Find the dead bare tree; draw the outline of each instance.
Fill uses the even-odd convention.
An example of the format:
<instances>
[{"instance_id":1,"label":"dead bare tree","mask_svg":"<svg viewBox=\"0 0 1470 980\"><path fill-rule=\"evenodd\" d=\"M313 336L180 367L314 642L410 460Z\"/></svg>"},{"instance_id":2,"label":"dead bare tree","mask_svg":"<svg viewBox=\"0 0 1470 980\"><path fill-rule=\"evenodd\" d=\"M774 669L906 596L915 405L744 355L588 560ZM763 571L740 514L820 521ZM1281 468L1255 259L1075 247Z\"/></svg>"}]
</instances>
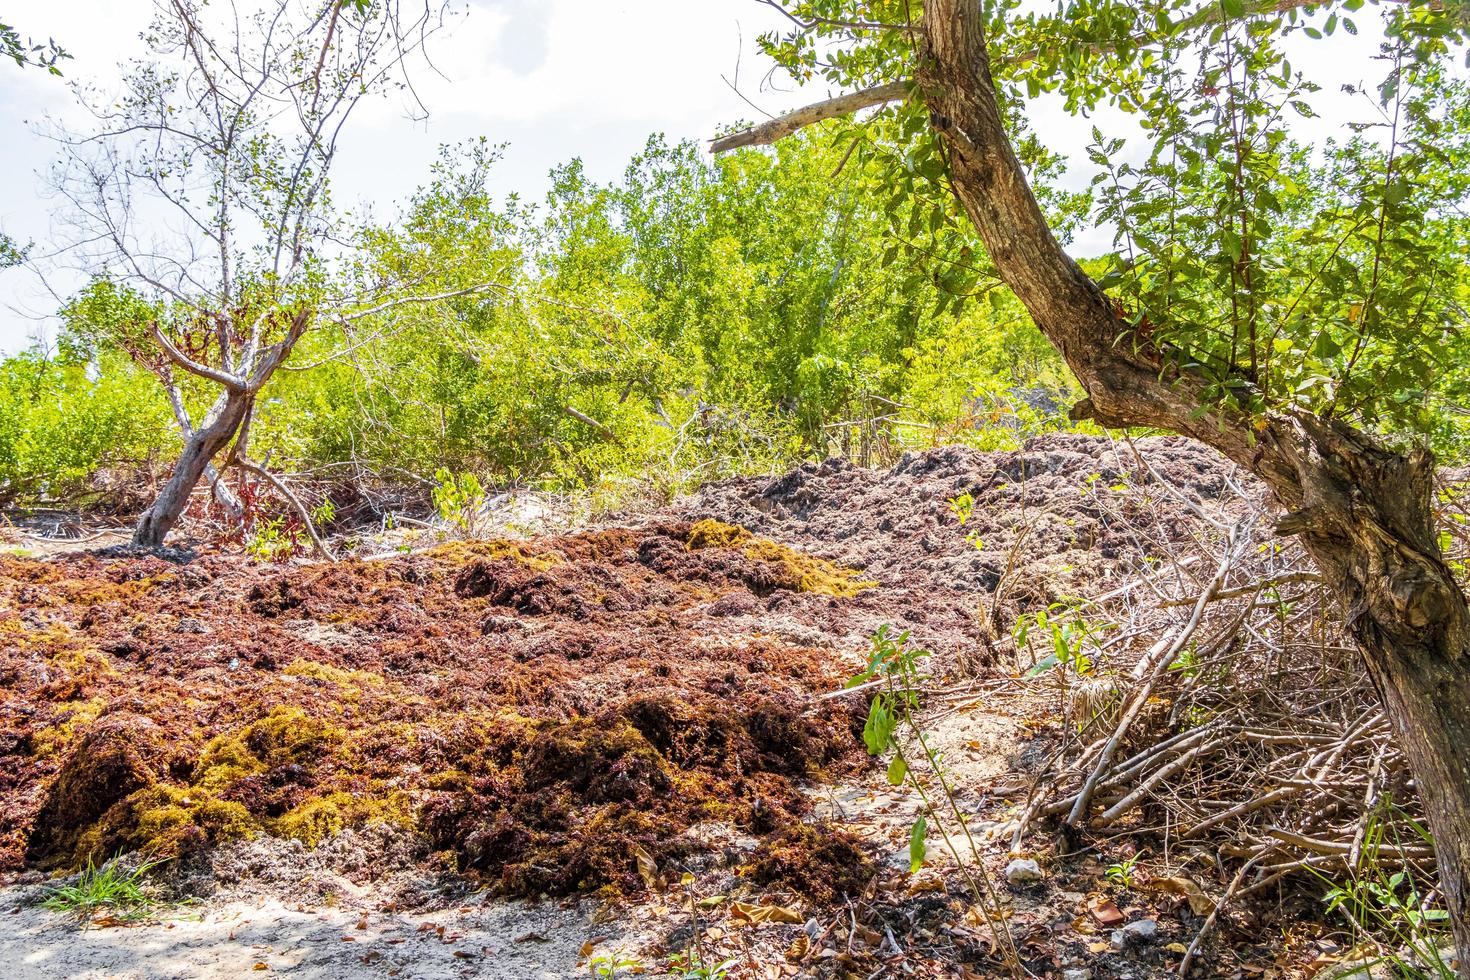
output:
<instances>
[{"instance_id":1,"label":"dead bare tree","mask_svg":"<svg viewBox=\"0 0 1470 980\"><path fill-rule=\"evenodd\" d=\"M1136 323L1062 247L1041 209L1010 133L992 69L991 27L984 5L971 0L928 0L922 5L896 4L896 23L843 28L850 33L883 32L910 40L885 66L904 75L849 97L835 99L714 142L716 151L768 142L800 127L894 98L918 99L944 154L945 179L1003 279L1064 358L1087 393L1071 414L1112 427L1148 426L1182 433L1211 446L1263 479L1287 514L1276 523L1277 534L1299 536L1326 583L1349 613L1348 625L1416 777L1431 830L1444 898L1459 950L1458 975L1470 979L1470 755L1470 606L1439 546L1432 512L1435 460L1422 446L1402 450L1328 412L1278 406L1251 412L1220 405L1201 366L1176 358L1136 327ZM801 4L797 10L846 11L867 5ZM1205 4L1198 20L1224 16L1230 5ZM1234 377L1243 386L1255 385L1254 363ZM1412 6L1421 12L1447 9L1432 1ZM1298 5L1265 4L1271 13ZM821 26L803 16L802 29ZM1182 24L1175 12L1163 22Z\"/></svg>"},{"instance_id":2,"label":"dead bare tree","mask_svg":"<svg viewBox=\"0 0 1470 980\"><path fill-rule=\"evenodd\" d=\"M110 338L156 375L167 392L184 445L172 475L136 527L135 545L159 547L178 520L201 477L207 477L227 510L239 509L212 462L234 441L226 463L256 473L244 436L261 392L306 333L318 325L349 322L401 302L421 302L409 284L383 284L369 296L333 284L332 262L349 248L330 198L330 180L345 125L362 102L396 92L421 111L407 75L408 63L445 21L442 0L273 0L247 10L195 0L159 0L147 39L153 57L128 66L120 99L81 91L97 122L93 133L59 135L62 157L53 182L67 206L61 216L76 231L68 255L119 299Z\"/></svg>"}]
</instances>

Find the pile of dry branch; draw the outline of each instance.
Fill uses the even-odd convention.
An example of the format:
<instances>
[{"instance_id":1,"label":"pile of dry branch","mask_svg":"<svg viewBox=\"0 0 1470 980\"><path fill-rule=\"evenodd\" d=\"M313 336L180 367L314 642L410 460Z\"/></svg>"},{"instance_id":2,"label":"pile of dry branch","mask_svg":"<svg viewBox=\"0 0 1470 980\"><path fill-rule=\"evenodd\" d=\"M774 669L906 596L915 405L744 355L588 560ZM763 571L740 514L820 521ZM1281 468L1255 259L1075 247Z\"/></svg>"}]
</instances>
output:
<instances>
[{"instance_id":1,"label":"pile of dry branch","mask_svg":"<svg viewBox=\"0 0 1470 980\"><path fill-rule=\"evenodd\" d=\"M1070 629L1086 659L1081 671L1074 660L1050 671L1068 703L1068 736L1031 791L1013 844L1044 817L1059 822L1066 837L1156 834L1178 862L1205 861L1228 887L1204 930L1236 899L1299 883L1350 879L1366 868L1409 868L1430 900L1434 871L1413 782L1373 686L1342 626L1344 616L1319 585L1310 561L1293 541L1274 536L1266 503L1248 480L1229 481L1233 493L1213 502L1196 499L1161 480L1138 455L1138 472L1151 474L1099 499L1100 507L1142 494L1155 512L1186 508L1194 517L1181 541L1178 523L1139 521L1137 508L1114 507L1111 519L1130 528L1152 560L1148 571L1100 596L1052 608L1049 622ZM1465 551L1463 498L1442 494L1442 516L1454 550ZM1024 663L1053 652L1050 638L1032 630L1016 651Z\"/></svg>"}]
</instances>

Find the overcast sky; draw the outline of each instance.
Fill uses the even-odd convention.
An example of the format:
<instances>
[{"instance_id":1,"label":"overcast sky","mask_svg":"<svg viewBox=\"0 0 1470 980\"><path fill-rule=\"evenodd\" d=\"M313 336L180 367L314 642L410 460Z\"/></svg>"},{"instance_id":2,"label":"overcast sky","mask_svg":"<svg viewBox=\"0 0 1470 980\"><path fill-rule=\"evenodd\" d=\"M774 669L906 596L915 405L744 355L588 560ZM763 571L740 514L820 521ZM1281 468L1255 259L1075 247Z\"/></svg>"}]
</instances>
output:
<instances>
[{"instance_id":1,"label":"overcast sky","mask_svg":"<svg viewBox=\"0 0 1470 980\"><path fill-rule=\"evenodd\" d=\"M472 0L464 16L430 43L441 77L421 71L415 80L431 118L412 122L394 102L361 106L344 140L335 187L339 204L371 203L384 215L423 181L438 145L482 135L511 145L495 177L497 190L539 199L550 167L580 155L594 179L614 179L651 132L664 132L672 139L707 138L720 123L759 116L723 79L735 80L738 65L741 92L772 114L824 96L825 90L762 91L759 82L767 66L755 48L755 36L781 23L778 14L753 0ZM41 173L55 156L55 147L35 132L36 120L81 121L66 80L0 63L0 231L44 247L52 238L51 209ZM67 78L116 89L119 62L144 50L138 36L152 14L153 0L6 0L5 16L24 36L56 38L75 58L63 65ZM57 306L30 270L0 271L0 354L25 346ZM1303 53L1300 65L1330 59L1343 70L1374 78L1368 59L1374 49L1371 28L1358 38L1339 37ZM1043 108L1037 132L1075 159L1089 140L1090 120L1069 120L1053 106ZM1106 250L1112 235L1096 230L1075 244L1083 254ZM77 282L53 275L53 284L64 294Z\"/></svg>"}]
</instances>

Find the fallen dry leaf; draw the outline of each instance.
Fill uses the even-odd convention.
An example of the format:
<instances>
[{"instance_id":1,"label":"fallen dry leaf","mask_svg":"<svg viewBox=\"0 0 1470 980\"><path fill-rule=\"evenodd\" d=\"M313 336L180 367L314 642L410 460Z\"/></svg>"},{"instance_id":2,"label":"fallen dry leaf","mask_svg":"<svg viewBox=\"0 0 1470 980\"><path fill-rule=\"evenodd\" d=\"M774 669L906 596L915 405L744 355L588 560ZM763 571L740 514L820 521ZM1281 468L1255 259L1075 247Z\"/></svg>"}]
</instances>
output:
<instances>
[{"instance_id":1,"label":"fallen dry leaf","mask_svg":"<svg viewBox=\"0 0 1470 980\"><path fill-rule=\"evenodd\" d=\"M943 878L936 874L923 874L912 879L907 889L910 894L918 894L928 892L937 892L945 890L945 884Z\"/></svg>"},{"instance_id":2,"label":"fallen dry leaf","mask_svg":"<svg viewBox=\"0 0 1470 980\"><path fill-rule=\"evenodd\" d=\"M89 922L93 927L100 928L122 927L134 924L120 917L109 915L94 916Z\"/></svg>"},{"instance_id":3,"label":"fallen dry leaf","mask_svg":"<svg viewBox=\"0 0 1470 980\"><path fill-rule=\"evenodd\" d=\"M732 919L752 925L771 923L803 924L804 918L794 910L776 905L757 905L741 902L733 902L731 909Z\"/></svg>"},{"instance_id":4,"label":"fallen dry leaf","mask_svg":"<svg viewBox=\"0 0 1470 980\"><path fill-rule=\"evenodd\" d=\"M1150 889L1184 897L1195 915L1207 915L1214 910L1216 904L1194 880L1183 876L1153 878L1144 885Z\"/></svg>"},{"instance_id":5,"label":"fallen dry leaf","mask_svg":"<svg viewBox=\"0 0 1470 980\"><path fill-rule=\"evenodd\" d=\"M648 851L640 845L634 845L632 852L635 859L638 872L647 887L651 890L658 891L662 890L663 883L659 875L656 861Z\"/></svg>"},{"instance_id":6,"label":"fallen dry leaf","mask_svg":"<svg viewBox=\"0 0 1470 980\"><path fill-rule=\"evenodd\" d=\"M1013 913L1010 908L1001 908L998 913L993 913L980 905L970 905L966 910L963 919L965 924L972 927L988 927L989 922L1003 921L1011 917Z\"/></svg>"}]
</instances>

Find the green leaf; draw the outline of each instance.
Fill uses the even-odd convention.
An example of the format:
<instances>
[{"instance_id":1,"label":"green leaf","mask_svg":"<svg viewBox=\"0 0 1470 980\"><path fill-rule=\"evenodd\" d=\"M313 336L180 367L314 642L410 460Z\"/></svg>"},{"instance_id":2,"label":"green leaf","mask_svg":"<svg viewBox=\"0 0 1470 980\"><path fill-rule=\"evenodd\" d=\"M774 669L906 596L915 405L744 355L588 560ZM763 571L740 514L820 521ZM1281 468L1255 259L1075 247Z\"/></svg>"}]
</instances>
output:
<instances>
[{"instance_id":1,"label":"green leaf","mask_svg":"<svg viewBox=\"0 0 1470 980\"><path fill-rule=\"evenodd\" d=\"M881 694L873 699L863 733L864 741L870 754L876 756L881 754L890 747L897 720L893 713L888 708Z\"/></svg>"},{"instance_id":2,"label":"green leaf","mask_svg":"<svg viewBox=\"0 0 1470 980\"><path fill-rule=\"evenodd\" d=\"M910 836L909 845L910 873L916 873L923 865L927 851L927 819L924 815L920 815L912 827Z\"/></svg>"},{"instance_id":3,"label":"green leaf","mask_svg":"<svg viewBox=\"0 0 1470 980\"><path fill-rule=\"evenodd\" d=\"M901 785L906 777L908 770L907 764L901 756L896 755L890 764L887 771L887 778L890 785L896 786Z\"/></svg>"}]
</instances>

